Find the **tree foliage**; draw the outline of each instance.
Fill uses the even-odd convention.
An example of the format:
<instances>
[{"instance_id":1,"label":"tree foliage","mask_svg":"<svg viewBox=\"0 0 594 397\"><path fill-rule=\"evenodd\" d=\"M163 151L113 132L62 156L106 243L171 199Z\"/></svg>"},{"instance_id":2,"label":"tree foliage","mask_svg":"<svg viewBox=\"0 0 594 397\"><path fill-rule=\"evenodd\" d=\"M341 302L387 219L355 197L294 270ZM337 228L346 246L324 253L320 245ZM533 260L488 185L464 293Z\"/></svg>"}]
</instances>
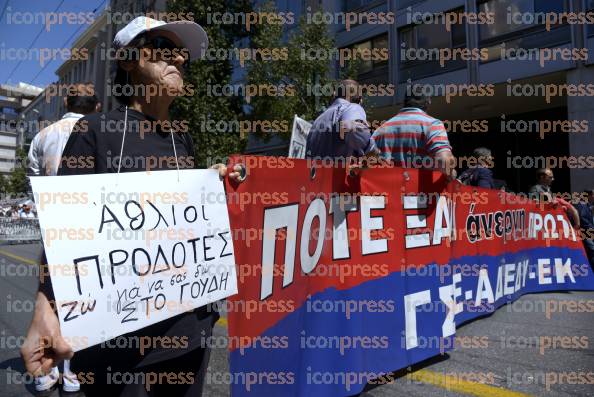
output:
<instances>
[{"instance_id":1,"label":"tree foliage","mask_svg":"<svg viewBox=\"0 0 594 397\"><path fill-rule=\"evenodd\" d=\"M239 121L250 121L250 130L261 135L266 135L261 122L288 127L277 131L288 137L294 114L308 120L314 120L328 103L332 95L335 81L332 77L335 61L327 56L335 49L327 24L308 22L303 16L296 26L282 25L264 18L247 30L240 17L253 10L252 0L223 0L215 2L207 0L168 0L168 12L192 12L197 23L204 27L209 37L209 47L233 52L234 47L282 51L286 56L280 58L248 57L242 66L235 60L217 58L193 62L186 73L185 82L193 86L194 95L177 98L172 109L172 114L175 118L187 120L196 145L197 159L200 166L207 166L215 162L225 161L225 155L243 150L246 141L238 129ZM251 97L235 94L230 96L214 96L207 86L226 86L234 84L255 87L278 87L280 96L270 95L264 90ZM209 17L216 14L240 16L234 23L216 23ZM274 2L269 1L260 5L257 11L261 13L276 12Z\"/></svg>"},{"instance_id":2,"label":"tree foliage","mask_svg":"<svg viewBox=\"0 0 594 397\"><path fill-rule=\"evenodd\" d=\"M8 193L9 185L7 180L4 175L0 175L0 193L0 197L2 197L1 195L6 195L4 194Z\"/></svg>"},{"instance_id":3,"label":"tree foliage","mask_svg":"<svg viewBox=\"0 0 594 397\"><path fill-rule=\"evenodd\" d=\"M8 179L7 188L7 192L15 195L22 194L26 194L28 190L28 179L26 174L26 170L23 164L26 164L27 153L21 148L16 148L16 164Z\"/></svg>"},{"instance_id":4,"label":"tree foliage","mask_svg":"<svg viewBox=\"0 0 594 397\"><path fill-rule=\"evenodd\" d=\"M231 58L221 59L199 60L191 63L184 78L186 86L191 84L195 94L177 98L172 107L172 116L181 120L187 120L190 132L194 138L198 166L204 167L219 162L226 162L225 157L230 154L241 152L245 144L245 137L241 137L237 122L243 115L241 98L236 96L210 96L206 85L227 85L232 83L233 65ZM194 20L204 28L209 38L209 47L229 50L234 47L234 42L248 35L241 24L216 24L208 17L216 13L228 13L237 14L251 12L251 0L169 0L167 4L168 12L182 13L193 13Z\"/></svg>"},{"instance_id":5,"label":"tree foliage","mask_svg":"<svg viewBox=\"0 0 594 397\"><path fill-rule=\"evenodd\" d=\"M282 88L285 94L279 97L262 95L251 98L249 103L251 110L250 118L255 120L284 121L290 124L295 114L307 120L314 120L332 96L332 87L335 82L331 75L333 65L329 55L335 47L326 23L315 23L302 17L296 27L286 33L285 39L282 25L264 22L256 27L252 41L252 48L286 48L286 59L268 61L259 59L248 61L247 83L255 85L274 85ZM277 12L273 2L266 2L261 7L261 12Z\"/></svg>"}]
</instances>

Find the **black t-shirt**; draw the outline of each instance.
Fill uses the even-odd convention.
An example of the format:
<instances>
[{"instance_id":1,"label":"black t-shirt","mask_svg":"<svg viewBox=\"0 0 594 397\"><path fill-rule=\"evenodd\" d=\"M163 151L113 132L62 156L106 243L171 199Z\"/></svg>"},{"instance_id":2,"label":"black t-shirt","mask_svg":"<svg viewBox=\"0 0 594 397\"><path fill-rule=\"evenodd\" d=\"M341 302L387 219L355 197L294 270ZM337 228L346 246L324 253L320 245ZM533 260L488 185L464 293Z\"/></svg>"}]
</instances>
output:
<instances>
[{"instance_id":1,"label":"black t-shirt","mask_svg":"<svg viewBox=\"0 0 594 397\"><path fill-rule=\"evenodd\" d=\"M87 366L91 368L105 365L132 368L146 365L180 356L200 346L203 341L201 337L210 333L205 331L212 327L219 317L216 311L204 307L185 313L111 340L105 346L99 345L78 352L73 361L73 369L80 371ZM70 175L108 173L117 173L124 130L125 107L122 106L106 114L92 114L80 119L74 128L64 149L58 175ZM176 124L164 125L137 111L127 108L127 125L120 172L177 169L172 141L171 132L176 130ZM173 132L179 169L195 167L193 140L187 132ZM173 348L164 348L158 342L156 348L146 349L142 355L134 341L143 336L154 338L164 336L176 339L179 343L169 343ZM124 339L128 348L115 348L111 346L124 346Z\"/></svg>"},{"instance_id":2,"label":"black t-shirt","mask_svg":"<svg viewBox=\"0 0 594 397\"><path fill-rule=\"evenodd\" d=\"M127 127L124 145L120 172L176 169L176 165L170 130L174 131L173 135L180 169L187 168L195 168L193 143L189 134L179 132L180 123L172 122L167 125L157 121L135 110L128 108L127 115ZM118 171L119 158L124 131L125 107L119 107L106 114L92 114L81 118L75 126L64 149L58 175L68 175L110 173Z\"/></svg>"}]
</instances>

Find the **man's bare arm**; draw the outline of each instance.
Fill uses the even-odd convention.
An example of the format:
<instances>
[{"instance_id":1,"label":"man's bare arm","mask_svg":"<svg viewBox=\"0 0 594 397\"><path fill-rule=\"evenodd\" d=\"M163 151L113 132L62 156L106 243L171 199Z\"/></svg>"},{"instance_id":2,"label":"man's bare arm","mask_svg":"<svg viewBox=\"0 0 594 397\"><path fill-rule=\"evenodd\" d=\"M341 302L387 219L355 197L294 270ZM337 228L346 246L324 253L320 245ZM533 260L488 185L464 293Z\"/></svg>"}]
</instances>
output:
<instances>
[{"instance_id":1,"label":"man's bare arm","mask_svg":"<svg viewBox=\"0 0 594 397\"><path fill-rule=\"evenodd\" d=\"M440 170L444 174L451 180L453 180L457 177L456 166L456 159L450 150L442 150L436 154L435 159L436 165L435 163L436 168Z\"/></svg>"}]
</instances>

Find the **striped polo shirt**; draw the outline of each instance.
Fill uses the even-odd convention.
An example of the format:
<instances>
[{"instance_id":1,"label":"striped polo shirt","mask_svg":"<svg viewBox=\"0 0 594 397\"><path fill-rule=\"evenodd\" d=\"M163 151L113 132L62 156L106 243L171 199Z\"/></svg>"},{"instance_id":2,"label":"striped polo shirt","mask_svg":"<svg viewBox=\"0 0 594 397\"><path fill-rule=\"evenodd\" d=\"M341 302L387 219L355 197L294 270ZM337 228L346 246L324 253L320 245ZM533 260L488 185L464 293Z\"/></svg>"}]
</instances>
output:
<instances>
[{"instance_id":1,"label":"striped polo shirt","mask_svg":"<svg viewBox=\"0 0 594 397\"><path fill-rule=\"evenodd\" d=\"M373 137L381 156L397 165L409 168L434 168L431 161L439 152L452 150L448 138L446 129L441 121L430 116L419 108L405 107L394 117L386 122L375 131Z\"/></svg>"}]
</instances>

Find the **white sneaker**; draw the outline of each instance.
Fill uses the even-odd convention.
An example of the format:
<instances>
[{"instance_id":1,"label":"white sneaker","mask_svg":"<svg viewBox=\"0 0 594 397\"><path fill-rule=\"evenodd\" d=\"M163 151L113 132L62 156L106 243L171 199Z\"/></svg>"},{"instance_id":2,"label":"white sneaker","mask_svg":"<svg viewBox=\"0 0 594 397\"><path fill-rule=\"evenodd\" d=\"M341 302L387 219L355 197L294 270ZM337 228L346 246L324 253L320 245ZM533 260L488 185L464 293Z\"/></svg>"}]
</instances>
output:
<instances>
[{"instance_id":1,"label":"white sneaker","mask_svg":"<svg viewBox=\"0 0 594 397\"><path fill-rule=\"evenodd\" d=\"M60 376L59 371L57 367L53 367L49 374L35 378L35 389L39 392L46 391L52 388L58 381Z\"/></svg>"},{"instance_id":2,"label":"white sneaker","mask_svg":"<svg viewBox=\"0 0 594 397\"><path fill-rule=\"evenodd\" d=\"M75 374L69 370L65 370L62 377L63 381L63 390L67 392L78 392L80 389L80 384Z\"/></svg>"}]
</instances>

